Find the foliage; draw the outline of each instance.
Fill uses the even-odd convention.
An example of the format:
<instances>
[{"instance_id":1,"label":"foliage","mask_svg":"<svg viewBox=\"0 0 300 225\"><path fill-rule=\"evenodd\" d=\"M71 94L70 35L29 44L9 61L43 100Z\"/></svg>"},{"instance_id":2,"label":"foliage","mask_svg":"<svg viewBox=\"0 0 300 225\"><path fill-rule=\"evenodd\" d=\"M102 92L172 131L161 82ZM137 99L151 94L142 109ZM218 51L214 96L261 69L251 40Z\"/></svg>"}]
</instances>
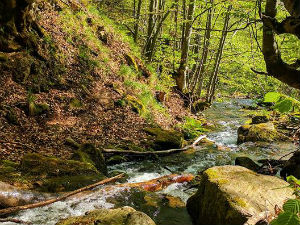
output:
<instances>
[{"instance_id":1,"label":"foliage","mask_svg":"<svg viewBox=\"0 0 300 225\"><path fill-rule=\"evenodd\" d=\"M283 94L275 92L270 92L266 94L264 98L264 102L268 103L272 103L276 104L273 107L274 109L279 111L281 113L295 112L299 112L300 110L300 102L297 100L293 98Z\"/></svg>"},{"instance_id":2,"label":"foliage","mask_svg":"<svg viewBox=\"0 0 300 225\"><path fill-rule=\"evenodd\" d=\"M203 74L203 90L200 97L206 97L206 87L209 82L209 77L213 70L215 56L219 46L219 40L222 33L223 25L226 14L226 9L230 4L234 7L230 14L230 23L217 81L218 92L217 97L228 96L238 96L258 97L262 96L267 92L273 91L282 92L287 95L296 96L297 92L269 76L263 76L252 73L251 68L261 71L265 70L264 60L261 51L261 47L259 42L262 38L262 33L261 24L256 22L259 17L257 13L255 1L244 1L240 0L230 1L215 0L213 4L208 1L196 1L193 25L193 29L190 46L187 75L188 79L195 69L203 55L207 17L206 15L210 7L214 8L212 14L213 22L207 60ZM159 25L157 21L171 9L169 16L164 20L156 45L153 58L149 63L154 68L162 68L158 73L161 80L166 79L170 85L171 75L175 75L179 66L181 54L181 43L184 31L182 29L187 21L183 12L188 8L189 1L180 1L167 0L158 2L162 6L155 12L156 22L155 26ZM130 36L133 34L135 25L138 24L139 37L136 42L144 49L147 43L149 17L153 14L149 12L149 1L142 1L141 15L140 18L136 18L138 0L124 0L120 4L114 5L106 3L101 5L101 9L112 19L118 22L120 28ZM284 46L282 49L282 57L290 63L294 62L300 56L299 51L300 44L295 36L289 35L287 36L276 36L277 41L280 46ZM284 18L286 13L280 4L279 7L278 17Z\"/></svg>"},{"instance_id":3,"label":"foliage","mask_svg":"<svg viewBox=\"0 0 300 225\"><path fill-rule=\"evenodd\" d=\"M299 180L293 176L289 176L288 178L287 176L287 180L290 184L290 186L294 188L295 192L294 192L297 197L297 199L291 199L286 202L283 206L283 212L280 213L276 219L271 222L271 225L299 225L300 223L300 198L299 200L300 194L300 180Z\"/></svg>"}]
</instances>

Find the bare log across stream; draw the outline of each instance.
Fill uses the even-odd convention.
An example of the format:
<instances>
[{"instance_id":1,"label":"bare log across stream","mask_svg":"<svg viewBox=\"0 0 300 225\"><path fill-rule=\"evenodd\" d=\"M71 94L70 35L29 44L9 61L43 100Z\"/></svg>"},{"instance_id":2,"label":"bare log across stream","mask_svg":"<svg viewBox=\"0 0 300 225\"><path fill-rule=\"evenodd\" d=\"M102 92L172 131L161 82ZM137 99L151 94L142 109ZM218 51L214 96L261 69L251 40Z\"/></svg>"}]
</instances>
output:
<instances>
[{"instance_id":1,"label":"bare log across stream","mask_svg":"<svg viewBox=\"0 0 300 225\"><path fill-rule=\"evenodd\" d=\"M131 183L119 184L115 186L122 187L139 188L147 191L154 192L159 191L165 188L174 183L180 183L189 182L193 180L194 179L194 175L190 174L181 174L183 175L177 174L172 174L154 179L148 181L136 183Z\"/></svg>"},{"instance_id":2,"label":"bare log across stream","mask_svg":"<svg viewBox=\"0 0 300 225\"><path fill-rule=\"evenodd\" d=\"M44 201L31 204L27 205L12 207L0 210L0 214L1 216L10 214L18 212L23 210L41 207L48 205L49 205L58 201L62 201L69 197L84 191L86 191L88 190L107 183L115 181L118 179L123 177L124 175L125 174L121 174L114 177L105 179L101 181L76 190L68 193L57 198L51 199Z\"/></svg>"},{"instance_id":3,"label":"bare log across stream","mask_svg":"<svg viewBox=\"0 0 300 225\"><path fill-rule=\"evenodd\" d=\"M195 148L195 147L202 139L206 138L206 135L201 135L203 136L198 137L192 144L180 149L173 149L158 151L148 151L144 152L127 150L108 149L102 149L103 153L120 154L135 156L148 156L163 155L167 155L171 154L185 151L191 148Z\"/></svg>"}]
</instances>

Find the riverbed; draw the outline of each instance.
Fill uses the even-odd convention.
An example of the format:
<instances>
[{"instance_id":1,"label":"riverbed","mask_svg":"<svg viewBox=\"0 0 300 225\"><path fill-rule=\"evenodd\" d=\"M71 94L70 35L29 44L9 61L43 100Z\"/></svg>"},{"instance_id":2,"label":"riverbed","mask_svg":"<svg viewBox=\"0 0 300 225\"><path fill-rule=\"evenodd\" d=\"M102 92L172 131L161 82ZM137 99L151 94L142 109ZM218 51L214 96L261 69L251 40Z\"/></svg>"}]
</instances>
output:
<instances>
[{"instance_id":1,"label":"riverbed","mask_svg":"<svg viewBox=\"0 0 300 225\"><path fill-rule=\"evenodd\" d=\"M224 150L219 150L214 146L207 147L199 146L193 154L187 154L181 153L155 159L123 163L109 167L109 171L122 171L128 175L127 182L132 183L145 181L173 173L183 174L184 173L191 173L195 175L208 168L213 166L220 165L234 164L235 158L239 156L246 156L250 157L254 160L270 158L277 158L291 151L295 150L295 146L291 143L268 143L260 144L248 143L240 145L236 144L238 127L243 124L249 119L243 110L241 110L243 105L252 105L252 100L231 100L230 102L214 103L212 107L204 112L205 118L211 123L217 125L217 129L207 134L208 138L212 140L218 145L225 146ZM27 221L37 225L53 225L59 220L71 216L83 215L85 212L102 207L109 208L124 206L131 206L137 210L142 211L149 215L158 225L193 225L185 207L170 204L170 197L178 203L186 201L197 190L194 188L190 188L185 184L173 184L164 190L156 193L149 193L142 191L122 187L118 188L108 189L104 187L99 187L88 194L69 199L67 201L57 202L48 206L24 211L17 214L13 217L23 221ZM4 223L3 224L11 225L14 223Z\"/></svg>"}]
</instances>

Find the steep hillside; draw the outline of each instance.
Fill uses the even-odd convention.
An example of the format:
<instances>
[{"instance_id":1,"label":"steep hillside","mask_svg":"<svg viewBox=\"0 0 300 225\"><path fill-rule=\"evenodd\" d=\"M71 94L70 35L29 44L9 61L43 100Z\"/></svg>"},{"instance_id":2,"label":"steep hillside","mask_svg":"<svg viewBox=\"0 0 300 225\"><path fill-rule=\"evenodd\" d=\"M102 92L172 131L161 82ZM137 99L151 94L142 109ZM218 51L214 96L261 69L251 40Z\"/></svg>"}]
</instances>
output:
<instances>
[{"instance_id":1,"label":"steep hillside","mask_svg":"<svg viewBox=\"0 0 300 225\"><path fill-rule=\"evenodd\" d=\"M147 134L143 128L160 126L165 129L171 129L176 123L184 121L184 117L189 115L180 96L172 91L172 80L160 80L152 69L147 67L140 58L138 49L122 29L116 25L98 10L97 6L90 3L77 3L77 1L36 1L29 10L30 24L27 28L27 42L18 42L19 45L9 46L5 52L0 52L0 69L1 73L0 82L0 158L18 161L23 154L29 152L35 152L67 158L72 154L72 149L66 145L66 140L71 138L79 143L91 142L99 146L118 146L122 148L143 147L148 148Z\"/></svg>"}]
</instances>

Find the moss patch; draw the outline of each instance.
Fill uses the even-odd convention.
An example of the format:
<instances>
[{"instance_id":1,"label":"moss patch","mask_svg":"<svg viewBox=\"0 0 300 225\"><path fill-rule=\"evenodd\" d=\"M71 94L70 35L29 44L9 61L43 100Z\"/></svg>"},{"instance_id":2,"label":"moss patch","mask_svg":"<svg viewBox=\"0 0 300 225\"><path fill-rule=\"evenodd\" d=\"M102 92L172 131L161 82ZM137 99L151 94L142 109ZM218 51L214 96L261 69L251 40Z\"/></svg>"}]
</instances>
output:
<instances>
[{"instance_id":1,"label":"moss patch","mask_svg":"<svg viewBox=\"0 0 300 225\"><path fill-rule=\"evenodd\" d=\"M96 169L106 175L107 175L107 168L105 163L105 159L100 149L95 147L95 145L89 143L85 143L85 144L80 145L79 149L75 152L72 158L75 160L78 160L92 165L95 166Z\"/></svg>"},{"instance_id":2,"label":"moss patch","mask_svg":"<svg viewBox=\"0 0 300 225\"><path fill-rule=\"evenodd\" d=\"M131 225L135 224L148 225L155 225L155 224L146 214L139 212L135 211L133 208L129 207L122 207L124 208L112 209L102 209L89 212L87 215L76 217L72 217L70 218L57 223L57 225L76 225L78 224L93 225L97 224L102 225Z\"/></svg>"},{"instance_id":3,"label":"moss patch","mask_svg":"<svg viewBox=\"0 0 300 225\"><path fill-rule=\"evenodd\" d=\"M241 126L238 130L238 143L248 142L251 141L251 142L262 141L270 142L275 141L285 140L288 138L278 132L275 127L273 123L261 123L259 124L247 125Z\"/></svg>"},{"instance_id":4,"label":"moss patch","mask_svg":"<svg viewBox=\"0 0 300 225\"><path fill-rule=\"evenodd\" d=\"M162 150L176 148L180 148L182 147L183 137L181 133L176 131L170 130L164 130L160 128L146 128L145 131L151 136L150 140L151 140L150 146L151 145L153 149L158 150Z\"/></svg>"}]
</instances>

